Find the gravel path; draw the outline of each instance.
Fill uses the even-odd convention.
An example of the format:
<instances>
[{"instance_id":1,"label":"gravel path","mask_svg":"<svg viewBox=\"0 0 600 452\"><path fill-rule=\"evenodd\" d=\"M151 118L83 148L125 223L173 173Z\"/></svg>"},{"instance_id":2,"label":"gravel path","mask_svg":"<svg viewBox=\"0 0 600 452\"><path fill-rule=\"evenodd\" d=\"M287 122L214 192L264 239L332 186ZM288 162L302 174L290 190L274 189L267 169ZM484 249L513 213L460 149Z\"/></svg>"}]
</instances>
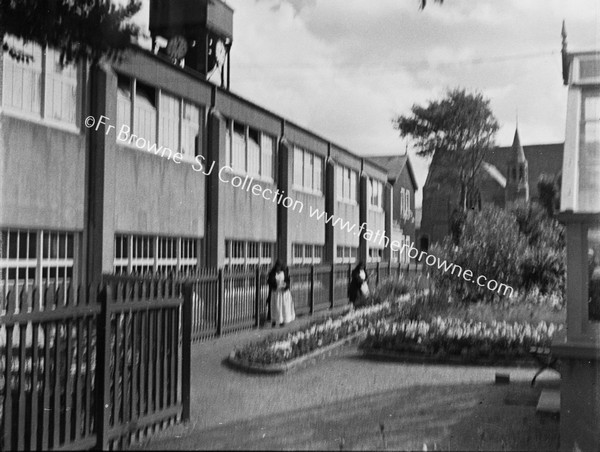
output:
<instances>
[{"instance_id":1,"label":"gravel path","mask_svg":"<svg viewBox=\"0 0 600 452\"><path fill-rule=\"evenodd\" d=\"M423 443L443 444L443 449L472 447L477 448L513 448L510 441L518 441L514 448L540 448L537 439L531 436L537 431L545 449L552 447L557 437L558 423L534 415L540 385L556 384L557 376L549 371L541 375L537 388L531 389L528 384L536 370L529 368L504 368L410 364L364 360L355 346L347 346L336 356L292 373L274 376L245 374L222 364L225 358L236 345L259 339L272 331L268 329L247 332L196 345L193 350L192 369L192 421L185 425L176 426L154 437L144 448L193 449L233 449L240 448L295 449L299 448L322 449L405 448L422 448ZM510 373L511 384L506 386L493 385L495 372ZM502 433L502 428L523 430L521 437L515 432Z\"/></svg>"}]
</instances>

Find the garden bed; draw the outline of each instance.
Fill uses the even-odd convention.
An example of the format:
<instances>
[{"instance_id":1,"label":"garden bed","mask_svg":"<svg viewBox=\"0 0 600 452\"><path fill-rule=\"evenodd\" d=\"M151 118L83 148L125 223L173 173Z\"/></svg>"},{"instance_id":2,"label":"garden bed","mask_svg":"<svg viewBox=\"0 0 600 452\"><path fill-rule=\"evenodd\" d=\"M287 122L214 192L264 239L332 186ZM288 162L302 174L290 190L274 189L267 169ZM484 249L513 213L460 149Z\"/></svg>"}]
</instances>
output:
<instances>
[{"instance_id":1,"label":"garden bed","mask_svg":"<svg viewBox=\"0 0 600 452\"><path fill-rule=\"evenodd\" d=\"M383 319L398 313L399 307L409 299L408 295L404 295L392 302L388 301L378 304L365 307L351 311L335 319L331 318L313 324L309 326L286 334L272 335L261 341L248 344L240 349L233 350L228 358L228 362L235 367L249 372L272 373L281 373L316 361L320 357L329 356L337 348L365 337L368 329Z\"/></svg>"},{"instance_id":2,"label":"garden bed","mask_svg":"<svg viewBox=\"0 0 600 452\"><path fill-rule=\"evenodd\" d=\"M382 321L370 329L365 340L361 345L364 355L368 357L390 358L404 361L457 364L535 366L536 362L532 354L531 349L548 349L553 337L563 326L542 322L538 324L497 322L486 323L454 318L446 319L437 316L429 321L417 320Z\"/></svg>"}]
</instances>

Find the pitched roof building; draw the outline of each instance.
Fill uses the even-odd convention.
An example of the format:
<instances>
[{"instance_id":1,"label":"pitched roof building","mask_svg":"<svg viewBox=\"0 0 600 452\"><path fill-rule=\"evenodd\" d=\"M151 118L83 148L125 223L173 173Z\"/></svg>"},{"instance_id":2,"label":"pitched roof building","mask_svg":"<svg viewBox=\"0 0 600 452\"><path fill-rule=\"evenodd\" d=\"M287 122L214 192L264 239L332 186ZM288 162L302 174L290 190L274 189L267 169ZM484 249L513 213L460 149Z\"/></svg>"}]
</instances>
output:
<instances>
[{"instance_id":1,"label":"pitched roof building","mask_svg":"<svg viewBox=\"0 0 600 452\"><path fill-rule=\"evenodd\" d=\"M538 196L537 183L543 174L556 178L560 176L561 172L564 143L557 143L522 146L518 129L516 128L512 146L494 148L486 154L482 167L482 177L479 188L481 203L492 203L503 208L508 207L518 201L536 200ZM452 176L447 174L446 168L449 163L434 156L423 191L423 209L421 227L418 238L421 249L427 249L430 243L441 241L449 233L450 217L457 204L456 192L453 188Z\"/></svg>"}]
</instances>

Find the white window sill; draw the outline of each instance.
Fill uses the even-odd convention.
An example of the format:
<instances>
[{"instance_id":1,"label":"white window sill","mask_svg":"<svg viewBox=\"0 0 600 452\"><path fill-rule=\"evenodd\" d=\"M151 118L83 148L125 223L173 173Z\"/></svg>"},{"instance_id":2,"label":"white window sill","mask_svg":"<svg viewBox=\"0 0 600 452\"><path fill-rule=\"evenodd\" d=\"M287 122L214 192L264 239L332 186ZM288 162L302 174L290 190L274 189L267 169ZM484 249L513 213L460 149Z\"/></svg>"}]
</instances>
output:
<instances>
[{"instance_id":1,"label":"white window sill","mask_svg":"<svg viewBox=\"0 0 600 452\"><path fill-rule=\"evenodd\" d=\"M336 198L336 200L337 202L345 204L354 206L358 206L358 202L350 199L344 198Z\"/></svg>"},{"instance_id":2,"label":"white window sill","mask_svg":"<svg viewBox=\"0 0 600 452\"><path fill-rule=\"evenodd\" d=\"M62 122L48 118L42 118L41 116L20 111L3 108L0 111L2 115L22 120L44 126L79 135L81 132L80 128L73 124Z\"/></svg>"},{"instance_id":3,"label":"white window sill","mask_svg":"<svg viewBox=\"0 0 600 452\"><path fill-rule=\"evenodd\" d=\"M308 194L310 195L322 197L323 195L322 191L314 190L299 186L295 185L292 185L292 190L302 193Z\"/></svg>"}]
</instances>

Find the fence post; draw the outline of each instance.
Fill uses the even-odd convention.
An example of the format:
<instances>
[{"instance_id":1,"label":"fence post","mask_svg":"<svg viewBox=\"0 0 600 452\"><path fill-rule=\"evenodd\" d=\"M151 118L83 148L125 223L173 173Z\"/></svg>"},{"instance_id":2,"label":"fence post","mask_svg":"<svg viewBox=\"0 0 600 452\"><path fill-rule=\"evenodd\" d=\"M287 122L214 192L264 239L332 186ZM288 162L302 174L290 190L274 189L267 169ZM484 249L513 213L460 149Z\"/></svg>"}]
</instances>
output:
<instances>
[{"instance_id":1,"label":"fence post","mask_svg":"<svg viewBox=\"0 0 600 452\"><path fill-rule=\"evenodd\" d=\"M218 272L218 284L217 291L218 289L217 304L217 333L216 331L217 336L221 336L223 327L223 315L224 293L224 284L223 269L219 267Z\"/></svg>"},{"instance_id":2,"label":"fence post","mask_svg":"<svg viewBox=\"0 0 600 452\"><path fill-rule=\"evenodd\" d=\"M334 309L335 299L335 263L331 264L330 285L330 289L329 293L330 299L330 309Z\"/></svg>"},{"instance_id":3,"label":"fence post","mask_svg":"<svg viewBox=\"0 0 600 452\"><path fill-rule=\"evenodd\" d=\"M190 420L191 414L191 355L192 333L193 303L193 285L188 282L184 284L182 314L182 369L182 411L181 418L182 422L186 422Z\"/></svg>"},{"instance_id":4,"label":"fence post","mask_svg":"<svg viewBox=\"0 0 600 452\"><path fill-rule=\"evenodd\" d=\"M349 292L350 286L352 279L352 264L350 263L349 262L348 267L346 289L347 298L348 298L348 294ZM350 302L349 298L348 300L348 304Z\"/></svg>"},{"instance_id":5,"label":"fence post","mask_svg":"<svg viewBox=\"0 0 600 452\"><path fill-rule=\"evenodd\" d=\"M255 290L256 288L255 297L255 315L256 319L255 324L256 327L260 327L260 272L260 266L257 265L256 270L256 279Z\"/></svg>"},{"instance_id":6,"label":"fence post","mask_svg":"<svg viewBox=\"0 0 600 452\"><path fill-rule=\"evenodd\" d=\"M315 269L314 265L311 265L310 272L310 292L309 297L310 307L310 314L313 315L314 311L314 285L315 273Z\"/></svg>"},{"instance_id":7,"label":"fence post","mask_svg":"<svg viewBox=\"0 0 600 452\"><path fill-rule=\"evenodd\" d=\"M96 448L102 450L109 450L109 420L111 408L109 397L110 397L110 358L111 352L110 347L111 325L108 304L112 297L112 288L108 285L99 293L98 300L101 309L97 319L96 331L97 337L96 370L95 419L97 439Z\"/></svg>"},{"instance_id":8,"label":"fence post","mask_svg":"<svg viewBox=\"0 0 600 452\"><path fill-rule=\"evenodd\" d=\"M377 264L376 270L377 274L376 279L376 285L379 285L380 281L380 261L378 261Z\"/></svg>"}]
</instances>

